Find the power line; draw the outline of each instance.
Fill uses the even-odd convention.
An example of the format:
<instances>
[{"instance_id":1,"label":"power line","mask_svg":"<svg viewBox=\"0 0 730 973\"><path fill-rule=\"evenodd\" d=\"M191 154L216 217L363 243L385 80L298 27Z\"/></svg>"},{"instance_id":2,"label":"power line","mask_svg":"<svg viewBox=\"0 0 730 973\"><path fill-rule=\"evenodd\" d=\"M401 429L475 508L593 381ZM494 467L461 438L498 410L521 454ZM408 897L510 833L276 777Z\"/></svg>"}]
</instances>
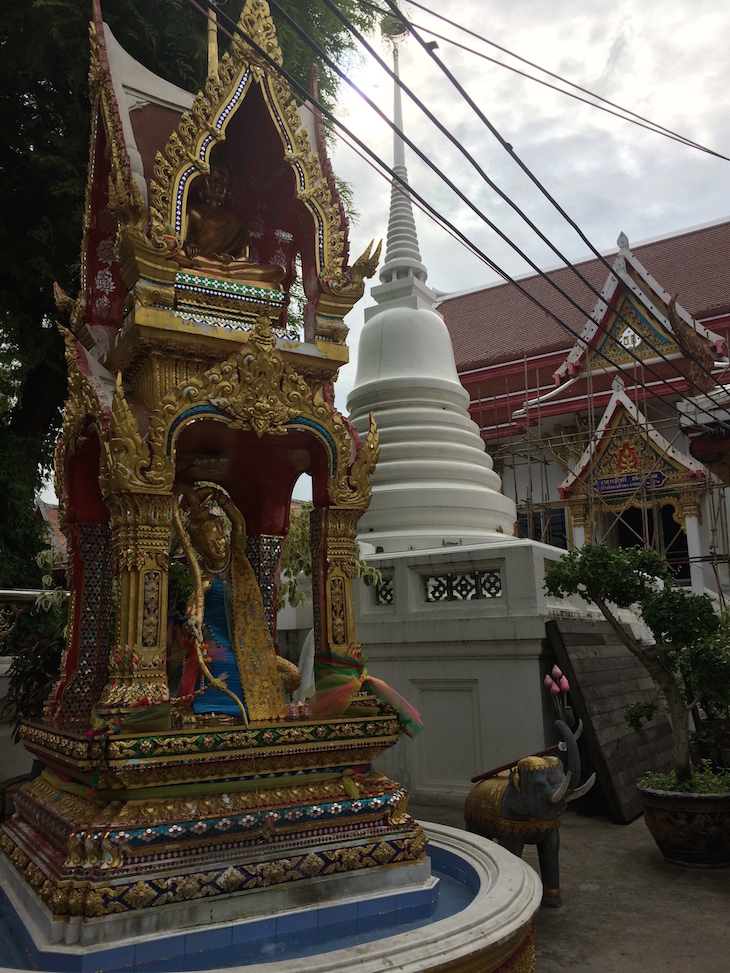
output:
<instances>
[{"instance_id":1,"label":"power line","mask_svg":"<svg viewBox=\"0 0 730 973\"><path fill-rule=\"evenodd\" d=\"M216 9L220 17L262 57L276 74L285 79L291 91L297 93L302 100L312 104L339 129L340 129L411 195L419 200L423 206L460 239L488 266L570 334L585 344L582 336L543 304L489 257L412 187L330 111L320 103L263 49L230 18L217 8L215 0L200 0L209 8ZM308 38L307 43L336 73L359 93L401 138L408 143L419 156L425 159L422 152L375 106L370 101L312 39ZM619 372L628 377L631 384L636 384L633 376L622 367L609 359L607 355L599 349L594 349L596 355L604 359ZM296 32L307 37L303 29L286 14L274 0L269 2ZM652 374L675 395L676 391L668 380L652 370ZM651 394L679 414L679 410L651 388ZM206 12L196 0L188 0L194 7L205 14ZM716 421L714 413L700 407L702 411ZM454 187L468 205L474 206L458 189ZM628 349L624 349L638 362L645 364ZM730 426L720 421L721 425L730 430ZM443 173L435 169L445 181ZM546 277L538 268L539 276ZM577 304L576 308L586 314ZM554 286L553 282L546 278Z\"/></svg>"},{"instance_id":2,"label":"power line","mask_svg":"<svg viewBox=\"0 0 730 973\"><path fill-rule=\"evenodd\" d=\"M481 41L531 67L598 100L624 114L619 115L612 111L609 113L654 132L665 135L683 144L726 161L730 161L728 157L693 140L613 102L608 99L561 76L521 56L414 0L407 0L411 5ZM418 28L466 51L566 95L605 111L602 107L532 76L500 61L496 60L457 42L450 38L437 34L429 28L414 24ZM388 13L373 4L365 4L383 13ZM399 15L399 19L405 19Z\"/></svg>"},{"instance_id":3,"label":"power line","mask_svg":"<svg viewBox=\"0 0 730 973\"><path fill-rule=\"evenodd\" d=\"M433 114L430 110L390 68L351 22L337 7L332 0L322 0L325 4L338 18L380 66L463 155L487 184L503 199L576 276L598 300L603 301L622 323L631 326L623 314L607 300L603 296L540 230L515 202L495 184L463 145ZM610 333L595 317L577 304L553 279L549 277L503 232L476 207L410 139L399 133L420 158L471 208L473 212L495 232L567 301L590 320L606 335L618 343L618 338ZM396 128L384 114L333 62L329 61L331 67L397 132ZM312 48L321 57L327 58L326 54L310 39L304 30L274 4L290 25ZM683 374L678 366L670 361L663 352L645 337L645 344L679 374ZM714 381L710 372L690 355L690 359ZM628 353L636 361L642 360L629 348ZM657 378L662 378L647 364L648 370ZM604 261L612 274L613 269Z\"/></svg>"},{"instance_id":4,"label":"power line","mask_svg":"<svg viewBox=\"0 0 730 973\"><path fill-rule=\"evenodd\" d=\"M613 275L613 268L596 248L578 225L560 205L519 157L468 94L458 80L436 55L432 45L422 39L416 31L411 31L413 36L456 88L458 92L533 183L571 226L609 272ZM580 272L552 243L508 196L490 179L464 147L442 125L399 78L395 76L366 42L361 40L396 82L459 150L488 184L516 212L540 238L576 275L591 292L603 301L602 295L584 278ZM526 262L578 310L593 322L607 336L609 332L589 313L581 308L528 258L468 200L467 205L521 255ZM384 0L407 28L411 27L409 21L401 14L394 0ZM714 381L714 377L702 364L691 355L687 355L704 373ZM647 345L669 364L669 359L648 340ZM624 324L629 324L619 311L606 301L608 306ZM433 168L433 164L417 149L413 149ZM643 364L656 378L660 377L647 363ZM637 361L643 361L629 349L630 356ZM328 7L333 8L332 0L322 0ZM451 186L450 181L442 175L443 182ZM358 37L356 28L350 26L351 31ZM707 397L720 406L707 392ZM680 375L679 367L672 366ZM340 19L347 20L340 13Z\"/></svg>"},{"instance_id":5,"label":"power line","mask_svg":"<svg viewBox=\"0 0 730 973\"><path fill-rule=\"evenodd\" d=\"M648 120L640 120L641 116L634 118L620 112L635 113L623 108L613 109L589 100L589 99L573 92L566 90L501 61L458 42L427 27L413 22L415 26L431 36L471 54L563 95L649 131L723 160L730 161L727 156L703 146ZM574 84L565 79L564 84ZM595 98L602 97L588 92Z\"/></svg>"}]
</instances>

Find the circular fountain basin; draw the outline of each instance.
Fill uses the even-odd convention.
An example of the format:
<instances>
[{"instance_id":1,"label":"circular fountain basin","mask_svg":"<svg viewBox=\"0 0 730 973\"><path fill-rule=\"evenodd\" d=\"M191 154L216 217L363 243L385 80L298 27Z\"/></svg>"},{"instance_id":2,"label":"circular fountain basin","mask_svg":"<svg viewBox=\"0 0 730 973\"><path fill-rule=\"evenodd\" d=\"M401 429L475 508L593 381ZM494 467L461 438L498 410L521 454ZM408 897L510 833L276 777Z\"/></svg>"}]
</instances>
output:
<instances>
[{"instance_id":1,"label":"circular fountain basin","mask_svg":"<svg viewBox=\"0 0 730 973\"><path fill-rule=\"evenodd\" d=\"M408 910L391 895L374 893L358 899L336 900L274 916L181 933L169 941L157 936L140 937L111 950L61 948L64 970L151 973L184 969L216 970L231 973L336 973L356 965L359 973L381 973L385 969L410 973L474 971L493 973L508 967L511 973L532 970L532 920L540 905L542 890L538 876L530 867L491 841L453 828L422 822L427 833L434 874L442 876L441 899L436 912L424 901L419 912L411 899ZM33 964L21 969L61 969L36 957ZM256 961L241 965L235 961L248 955ZM259 949L250 949L255 931Z\"/></svg>"}]
</instances>

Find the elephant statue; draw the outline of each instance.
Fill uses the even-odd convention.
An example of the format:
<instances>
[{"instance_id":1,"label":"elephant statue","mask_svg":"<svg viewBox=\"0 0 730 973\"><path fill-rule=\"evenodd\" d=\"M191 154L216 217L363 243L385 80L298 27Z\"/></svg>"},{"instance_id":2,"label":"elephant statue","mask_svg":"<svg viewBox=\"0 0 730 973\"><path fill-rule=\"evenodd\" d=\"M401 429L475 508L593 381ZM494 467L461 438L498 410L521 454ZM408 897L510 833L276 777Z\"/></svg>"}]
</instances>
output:
<instances>
[{"instance_id":1,"label":"elephant statue","mask_svg":"<svg viewBox=\"0 0 730 973\"><path fill-rule=\"evenodd\" d=\"M569 802L586 794L595 783L595 773L580 787L575 786L580 779L581 771L577 741L583 728L580 722L574 734L565 721L557 720L555 724L564 740L559 746L563 759L556 756L527 756L520 759L515 766L478 781L468 794L464 811L466 830L494 840L520 858L526 843L537 845L543 888L542 906L557 907L561 905L559 874L559 829L562 813Z\"/></svg>"}]
</instances>

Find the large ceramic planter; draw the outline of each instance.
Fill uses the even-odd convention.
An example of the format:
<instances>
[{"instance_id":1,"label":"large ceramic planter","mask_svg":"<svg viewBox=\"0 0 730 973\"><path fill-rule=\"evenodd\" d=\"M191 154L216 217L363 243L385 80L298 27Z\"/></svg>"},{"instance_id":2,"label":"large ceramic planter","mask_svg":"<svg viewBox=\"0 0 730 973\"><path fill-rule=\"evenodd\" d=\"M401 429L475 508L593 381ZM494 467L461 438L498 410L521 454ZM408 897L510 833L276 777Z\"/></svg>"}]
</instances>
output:
<instances>
[{"instance_id":1,"label":"large ceramic planter","mask_svg":"<svg viewBox=\"0 0 730 973\"><path fill-rule=\"evenodd\" d=\"M730 866L730 792L719 794L700 794L684 793L640 787L646 824L666 861L671 863L690 867L711 868Z\"/></svg>"}]
</instances>

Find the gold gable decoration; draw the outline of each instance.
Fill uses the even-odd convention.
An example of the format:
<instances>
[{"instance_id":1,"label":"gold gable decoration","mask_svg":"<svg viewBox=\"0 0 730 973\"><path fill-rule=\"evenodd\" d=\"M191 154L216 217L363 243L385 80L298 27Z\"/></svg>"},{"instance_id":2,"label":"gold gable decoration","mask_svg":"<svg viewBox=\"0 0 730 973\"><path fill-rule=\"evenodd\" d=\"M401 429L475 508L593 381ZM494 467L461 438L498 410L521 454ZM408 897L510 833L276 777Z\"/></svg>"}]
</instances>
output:
<instances>
[{"instance_id":1,"label":"gold gable decoration","mask_svg":"<svg viewBox=\"0 0 730 973\"><path fill-rule=\"evenodd\" d=\"M335 445L332 467L338 475L347 468L350 454L350 442L342 416L330 408L319 392L317 381L308 380L286 363L276 345L275 336L266 315L262 314L242 351L173 388L160 403L150 421L149 440L153 455L162 458L168 448L173 452L175 444L171 440L173 426L177 437L186 423L181 421L187 412L193 419L195 407L212 406L232 429L252 429L260 439L263 435L285 435L289 424L297 417L304 417L327 432Z\"/></svg>"},{"instance_id":2,"label":"gold gable decoration","mask_svg":"<svg viewBox=\"0 0 730 973\"><path fill-rule=\"evenodd\" d=\"M589 352L588 356L592 367L604 369L613 366L636 364L636 359L651 360L659 357L659 353L665 356L676 355L680 350L678 344L670 335L662 334L665 330L659 328L653 329L643 318L627 295L617 308L619 314L614 314L606 335L601 332L602 340L597 347Z\"/></svg>"},{"instance_id":3,"label":"gold gable decoration","mask_svg":"<svg viewBox=\"0 0 730 973\"><path fill-rule=\"evenodd\" d=\"M647 430L638 429L623 408L617 414L605 435L605 443L586 474L598 479L609 478L618 478L635 474L650 477L655 474L661 474L663 482L670 483L683 482L688 474L681 463L672 459L652 442Z\"/></svg>"},{"instance_id":4,"label":"gold gable decoration","mask_svg":"<svg viewBox=\"0 0 730 973\"><path fill-rule=\"evenodd\" d=\"M110 157L109 191L109 209L124 228L126 236L141 242L145 239L144 230L147 219L147 208L132 174L122 134L116 96L109 77L102 65L97 25L92 21L89 27L91 54L89 77L90 94L92 106L92 130L90 150L89 179L87 183L82 259L86 250L90 213L90 195L92 184L93 160L96 138L94 129L98 126L99 116L103 117L106 136L106 150Z\"/></svg>"},{"instance_id":5,"label":"gold gable decoration","mask_svg":"<svg viewBox=\"0 0 730 973\"><path fill-rule=\"evenodd\" d=\"M123 138L135 109L122 99L125 69L108 63L98 1L91 31L92 131L82 249L84 290L76 301L57 289L58 308L70 314L73 332L62 328L70 388L56 460L56 482L69 549L69 618L60 671L39 719L22 725L24 745L47 769L18 793L17 814L0 825L0 847L22 896L47 909L59 942L85 942L84 924L113 916L121 940L143 933L159 906L185 900L189 926L230 919L232 893L268 894L271 886L339 872L420 863L427 839L406 811L407 791L367 767L417 723L408 710L369 694L353 617L357 522L367 506L379 444L374 421L358 450L357 435L331 402L331 382L348 355L342 316L361 295L380 253L372 244L350 270L344 270L344 222L292 97L244 42L237 40L158 156L147 210L138 162ZM303 473L312 476L313 614L318 664L336 671L347 661L346 692L329 698L325 679L311 706L285 702L294 667L275 655L278 572L295 483ZM211 152L229 136L221 167L242 178L222 220L235 230L219 248L186 231L188 185L210 169ZM266 2L247 0L240 24L278 64L282 57ZM309 311L304 341L286 324L285 311L297 254L305 265ZM227 197L203 178L191 196L191 228ZM194 599L170 598L168 588L180 543L194 582ZM230 676L245 713L218 687ZM155 134L159 144L170 129L167 113ZM236 124L227 128L244 98L251 96ZM275 199L282 199L279 214L266 216ZM236 809L247 810L230 834Z\"/></svg>"}]
</instances>

